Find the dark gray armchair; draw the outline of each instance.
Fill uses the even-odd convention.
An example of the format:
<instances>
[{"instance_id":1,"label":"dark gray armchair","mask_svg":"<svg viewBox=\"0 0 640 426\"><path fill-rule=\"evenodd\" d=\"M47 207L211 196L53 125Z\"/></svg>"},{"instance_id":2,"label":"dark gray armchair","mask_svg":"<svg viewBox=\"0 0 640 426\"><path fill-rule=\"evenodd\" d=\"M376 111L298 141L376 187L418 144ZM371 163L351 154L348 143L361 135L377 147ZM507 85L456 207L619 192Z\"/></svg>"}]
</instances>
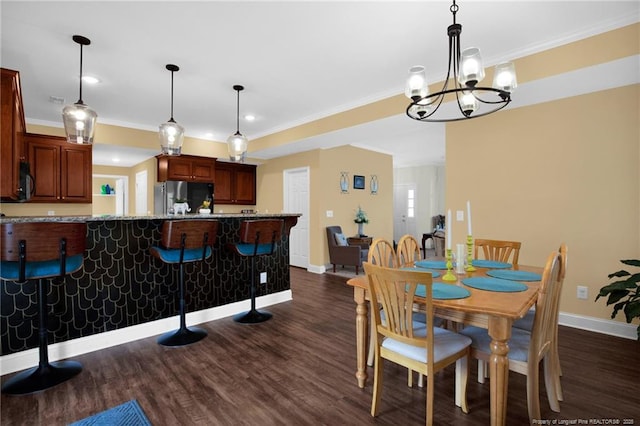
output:
<instances>
[{"instance_id":1,"label":"dark gray armchair","mask_svg":"<svg viewBox=\"0 0 640 426\"><path fill-rule=\"evenodd\" d=\"M368 249L363 248L359 245L339 245L336 241L335 234L342 234L342 230L340 226L328 226L326 229L329 254L330 262L333 266L333 272L336 272L336 265L349 266L355 266L356 276L358 273L363 261L366 261L368 254Z\"/></svg>"}]
</instances>

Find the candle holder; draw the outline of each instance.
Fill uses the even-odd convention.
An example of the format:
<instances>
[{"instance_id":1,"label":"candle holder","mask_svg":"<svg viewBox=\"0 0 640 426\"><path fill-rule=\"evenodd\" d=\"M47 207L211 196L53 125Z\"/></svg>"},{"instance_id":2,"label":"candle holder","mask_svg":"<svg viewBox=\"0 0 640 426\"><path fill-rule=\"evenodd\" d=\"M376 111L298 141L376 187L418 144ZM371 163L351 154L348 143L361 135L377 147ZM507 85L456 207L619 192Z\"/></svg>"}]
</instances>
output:
<instances>
[{"instance_id":1,"label":"candle holder","mask_svg":"<svg viewBox=\"0 0 640 426\"><path fill-rule=\"evenodd\" d=\"M443 275L442 280L445 281L457 281L457 278L452 272L453 267L452 262L452 250L447 248L446 253L446 262L447 272Z\"/></svg>"},{"instance_id":2,"label":"candle holder","mask_svg":"<svg viewBox=\"0 0 640 426\"><path fill-rule=\"evenodd\" d=\"M472 272L477 270L473 267L472 262L472 254L473 240L472 235L468 235L466 245L467 243L467 262L466 271L468 272Z\"/></svg>"}]
</instances>

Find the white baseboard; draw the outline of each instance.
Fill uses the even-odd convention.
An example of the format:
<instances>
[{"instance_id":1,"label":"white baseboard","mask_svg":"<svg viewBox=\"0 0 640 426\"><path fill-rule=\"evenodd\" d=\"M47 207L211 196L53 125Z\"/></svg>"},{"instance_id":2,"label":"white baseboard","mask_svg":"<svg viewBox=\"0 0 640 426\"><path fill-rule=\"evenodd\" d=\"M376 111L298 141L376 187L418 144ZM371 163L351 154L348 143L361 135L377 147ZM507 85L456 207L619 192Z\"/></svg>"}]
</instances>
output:
<instances>
[{"instance_id":1,"label":"white baseboard","mask_svg":"<svg viewBox=\"0 0 640 426\"><path fill-rule=\"evenodd\" d=\"M55 361L72 357L164 333L179 328L179 316L172 317L84 337L49 345L48 350L49 361ZM186 314L187 325L194 325L225 318L250 309L250 300L242 301ZM37 365L39 361L39 349L35 348L0 357L0 376L29 368ZM256 307L260 308L292 300L292 293L290 289L256 298Z\"/></svg>"},{"instance_id":2,"label":"white baseboard","mask_svg":"<svg viewBox=\"0 0 640 426\"><path fill-rule=\"evenodd\" d=\"M321 274L325 273L327 269L325 265L309 265L307 269L307 271L312 273Z\"/></svg>"},{"instance_id":3,"label":"white baseboard","mask_svg":"<svg viewBox=\"0 0 640 426\"><path fill-rule=\"evenodd\" d=\"M638 339L637 330L637 325L624 323L618 321L601 319L599 318L561 312L559 315L559 324L570 327L629 339L636 340Z\"/></svg>"}]
</instances>

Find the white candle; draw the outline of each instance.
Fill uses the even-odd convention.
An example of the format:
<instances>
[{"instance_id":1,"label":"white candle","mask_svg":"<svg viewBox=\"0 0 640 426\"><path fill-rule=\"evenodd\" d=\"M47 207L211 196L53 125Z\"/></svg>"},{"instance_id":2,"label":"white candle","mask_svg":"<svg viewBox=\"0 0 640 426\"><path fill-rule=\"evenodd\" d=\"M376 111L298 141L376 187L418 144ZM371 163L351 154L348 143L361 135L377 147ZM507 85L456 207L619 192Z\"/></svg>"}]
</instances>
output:
<instances>
[{"instance_id":1,"label":"white candle","mask_svg":"<svg viewBox=\"0 0 640 426\"><path fill-rule=\"evenodd\" d=\"M451 236L452 220L451 211L449 208L448 212L446 225L447 231L447 249L451 250L451 243L452 239Z\"/></svg>"},{"instance_id":2,"label":"white candle","mask_svg":"<svg viewBox=\"0 0 640 426\"><path fill-rule=\"evenodd\" d=\"M471 216L471 212L470 201L467 201L467 208L468 226L468 235L473 235L472 233Z\"/></svg>"}]
</instances>

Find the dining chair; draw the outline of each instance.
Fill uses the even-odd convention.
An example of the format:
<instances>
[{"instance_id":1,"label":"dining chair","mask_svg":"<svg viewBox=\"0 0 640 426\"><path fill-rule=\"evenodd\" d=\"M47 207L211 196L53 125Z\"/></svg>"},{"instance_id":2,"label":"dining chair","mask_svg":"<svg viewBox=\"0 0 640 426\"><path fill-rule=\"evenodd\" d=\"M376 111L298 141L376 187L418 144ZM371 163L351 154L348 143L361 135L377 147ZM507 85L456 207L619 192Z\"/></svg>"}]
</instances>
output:
<instances>
[{"instance_id":1,"label":"dining chair","mask_svg":"<svg viewBox=\"0 0 640 426\"><path fill-rule=\"evenodd\" d=\"M369 293L373 305L381 304L387 315L386 321L382 321L379 310L374 310L372 314L376 332L372 337L375 343L374 378L371 415L376 417L380 406L382 390L383 364L386 359L427 376L426 415L426 424L430 426L433 422L434 390L435 373L456 362L455 395L456 404L467 414L466 390L471 339L467 337L433 325L432 280L431 274L417 270L389 268L372 264L368 262L363 265L368 278ZM424 305L429 326L417 329L413 328L413 303L419 284L425 287Z\"/></svg>"},{"instance_id":2,"label":"dining chair","mask_svg":"<svg viewBox=\"0 0 640 426\"><path fill-rule=\"evenodd\" d=\"M554 364L554 372L555 370L554 381L558 400L563 402L563 396L560 378L562 375L562 371L559 357L558 344L558 331L559 309L559 302L560 298L558 298L555 308L554 318L556 323L555 325L552 351L552 357ZM532 331L535 314L535 307L527 312L524 317L513 322L513 327L529 331ZM561 268L558 278L560 282L558 286L562 287L566 273L567 267L567 256L568 248L566 243L562 243L559 248L559 252L562 259Z\"/></svg>"},{"instance_id":3,"label":"dining chair","mask_svg":"<svg viewBox=\"0 0 640 426\"><path fill-rule=\"evenodd\" d=\"M395 268L399 267L398 259L392 243L385 239L381 238L375 238L369 248L367 261L376 265Z\"/></svg>"},{"instance_id":4,"label":"dining chair","mask_svg":"<svg viewBox=\"0 0 640 426\"><path fill-rule=\"evenodd\" d=\"M392 244L388 240L381 238L375 238L369 248L367 262L375 265L393 268L397 268L399 266L397 256ZM371 320L370 342L367 361L367 365L372 366L374 362L374 347L375 343L373 339L373 335L375 332L375 326ZM380 308L378 304L371 303L371 310L379 310ZM385 316L384 312L382 312L382 317L384 321ZM412 376L411 372L409 372L410 377ZM410 379L410 386L412 383Z\"/></svg>"},{"instance_id":5,"label":"dining chair","mask_svg":"<svg viewBox=\"0 0 640 426\"><path fill-rule=\"evenodd\" d=\"M480 239L474 239L474 259L478 259L482 258L488 260L510 263L513 265L518 265L519 253L521 246L521 242L504 240ZM479 383L484 383L484 379L488 376L488 370L486 362L478 360L477 373ZM478 257L481 251L483 257Z\"/></svg>"},{"instance_id":6,"label":"dining chair","mask_svg":"<svg viewBox=\"0 0 640 426\"><path fill-rule=\"evenodd\" d=\"M481 250L484 259L511 263L514 265L518 264L519 253L521 246L521 242L501 240L481 239L474 239L474 259L480 259L479 254Z\"/></svg>"},{"instance_id":7,"label":"dining chair","mask_svg":"<svg viewBox=\"0 0 640 426\"><path fill-rule=\"evenodd\" d=\"M527 379L527 402L530 421L540 418L539 383L539 365L543 361L545 386L550 408L556 412L560 411L556 391L553 352L554 338L556 326L556 308L561 290L561 284L560 275L563 268L562 257L559 252L555 251L549 255L543 272L537 297L535 314L532 331L513 328L509 344L509 370L526 375ZM491 355L490 345L492 340L486 329L469 325L458 333L472 339L471 356L487 363Z\"/></svg>"},{"instance_id":8,"label":"dining chair","mask_svg":"<svg viewBox=\"0 0 640 426\"><path fill-rule=\"evenodd\" d=\"M421 260L421 253L416 238L408 234L401 237L396 248L396 253L399 266L413 266L415 261ZM414 304L414 309L417 313L414 317L414 321L420 323L426 323L424 312L418 304ZM445 321L440 318L434 316L435 325L438 327L445 325ZM424 381L424 376L419 373L418 380L418 387L423 387ZM411 387L412 381L410 376L409 383Z\"/></svg>"},{"instance_id":9,"label":"dining chair","mask_svg":"<svg viewBox=\"0 0 640 426\"><path fill-rule=\"evenodd\" d=\"M421 260L421 255L420 248L416 239L411 235L406 234L402 236L399 241L397 246L396 253L399 265L400 266L413 266L414 262Z\"/></svg>"}]
</instances>

